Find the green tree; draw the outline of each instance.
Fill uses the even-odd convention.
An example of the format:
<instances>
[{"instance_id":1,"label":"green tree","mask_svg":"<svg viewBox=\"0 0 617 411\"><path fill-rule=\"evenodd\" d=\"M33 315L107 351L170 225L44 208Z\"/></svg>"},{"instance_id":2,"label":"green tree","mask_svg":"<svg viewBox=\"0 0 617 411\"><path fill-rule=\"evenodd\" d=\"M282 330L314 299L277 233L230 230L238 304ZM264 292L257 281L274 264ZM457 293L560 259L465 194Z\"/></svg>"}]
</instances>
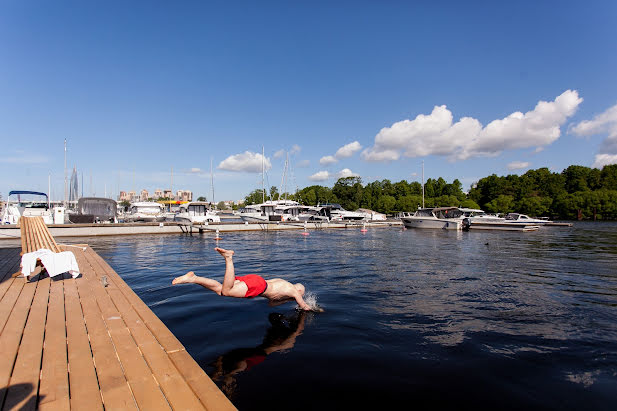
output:
<instances>
[{"instance_id":1,"label":"green tree","mask_svg":"<svg viewBox=\"0 0 617 411\"><path fill-rule=\"evenodd\" d=\"M227 208L227 206L224 201L221 201L217 203L217 209L222 210L226 210Z\"/></svg>"},{"instance_id":2,"label":"green tree","mask_svg":"<svg viewBox=\"0 0 617 411\"><path fill-rule=\"evenodd\" d=\"M255 189L257 190L253 190L250 194L245 197L245 204L248 205L254 204L258 204L263 202L264 192L262 189Z\"/></svg>"},{"instance_id":3,"label":"green tree","mask_svg":"<svg viewBox=\"0 0 617 411\"><path fill-rule=\"evenodd\" d=\"M344 178L340 178L335 184L332 190L332 194L337 197L338 200L343 208L349 210L354 210L358 208L362 198L363 186L362 186L360 177L346 177Z\"/></svg>"},{"instance_id":4,"label":"green tree","mask_svg":"<svg viewBox=\"0 0 617 411\"><path fill-rule=\"evenodd\" d=\"M205 196L199 196L197 199L197 201L204 202L208 201L207 200Z\"/></svg>"},{"instance_id":5,"label":"green tree","mask_svg":"<svg viewBox=\"0 0 617 411\"><path fill-rule=\"evenodd\" d=\"M378 205L378 211L382 213L389 214L395 211L396 200L393 196L387 195L383 195L385 196L380 197Z\"/></svg>"},{"instance_id":6,"label":"green tree","mask_svg":"<svg viewBox=\"0 0 617 411\"><path fill-rule=\"evenodd\" d=\"M513 196L505 195L498 195L496 198L490 201L485 205L486 211L493 213L506 213L513 212L514 200Z\"/></svg>"},{"instance_id":7,"label":"green tree","mask_svg":"<svg viewBox=\"0 0 617 411\"><path fill-rule=\"evenodd\" d=\"M270 194L269 199L274 200L278 200L279 198L278 188L275 186L271 186L270 190Z\"/></svg>"},{"instance_id":8,"label":"green tree","mask_svg":"<svg viewBox=\"0 0 617 411\"><path fill-rule=\"evenodd\" d=\"M465 208L475 209L479 209L481 208L477 203L470 199L465 199L460 203L460 207Z\"/></svg>"}]
</instances>

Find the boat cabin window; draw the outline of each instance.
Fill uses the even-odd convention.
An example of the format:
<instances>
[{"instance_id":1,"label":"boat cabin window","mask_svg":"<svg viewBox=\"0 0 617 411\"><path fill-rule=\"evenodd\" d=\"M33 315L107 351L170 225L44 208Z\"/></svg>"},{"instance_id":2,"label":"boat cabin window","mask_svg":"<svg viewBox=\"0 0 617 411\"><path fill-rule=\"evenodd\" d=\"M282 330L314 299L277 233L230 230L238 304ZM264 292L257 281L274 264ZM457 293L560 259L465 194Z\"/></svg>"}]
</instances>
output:
<instances>
[{"instance_id":1,"label":"boat cabin window","mask_svg":"<svg viewBox=\"0 0 617 411\"><path fill-rule=\"evenodd\" d=\"M189 205L188 210L187 210L189 215L192 216L205 216L206 214L206 209L204 205Z\"/></svg>"}]
</instances>

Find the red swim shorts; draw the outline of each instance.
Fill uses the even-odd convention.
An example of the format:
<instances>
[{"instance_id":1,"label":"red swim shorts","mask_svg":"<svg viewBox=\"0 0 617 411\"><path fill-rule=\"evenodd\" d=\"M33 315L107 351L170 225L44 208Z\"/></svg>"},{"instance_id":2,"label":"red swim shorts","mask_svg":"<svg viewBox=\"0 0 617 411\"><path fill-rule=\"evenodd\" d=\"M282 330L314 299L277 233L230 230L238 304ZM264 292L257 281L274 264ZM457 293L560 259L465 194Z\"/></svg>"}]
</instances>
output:
<instances>
[{"instance_id":1,"label":"red swim shorts","mask_svg":"<svg viewBox=\"0 0 617 411\"><path fill-rule=\"evenodd\" d=\"M252 298L260 295L266 290L267 286L265 279L258 275L254 274L249 274L245 276L236 276L235 279L243 282L247 285L248 289L245 295L245 298Z\"/></svg>"}]
</instances>

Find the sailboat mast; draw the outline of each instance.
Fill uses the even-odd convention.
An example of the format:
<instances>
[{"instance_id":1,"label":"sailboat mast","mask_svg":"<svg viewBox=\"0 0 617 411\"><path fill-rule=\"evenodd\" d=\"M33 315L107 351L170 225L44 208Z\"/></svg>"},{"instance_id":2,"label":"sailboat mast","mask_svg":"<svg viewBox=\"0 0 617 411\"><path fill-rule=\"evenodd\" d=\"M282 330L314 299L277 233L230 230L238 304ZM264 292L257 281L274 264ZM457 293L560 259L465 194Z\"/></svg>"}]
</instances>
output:
<instances>
[{"instance_id":1,"label":"sailboat mast","mask_svg":"<svg viewBox=\"0 0 617 411\"><path fill-rule=\"evenodd\" d=\"M424 197L425 192L424 191L424 159L422 162L422 208L426 207L425 206Z\"/></svg>"},{"instance_id":2,"label":"sailboat mast","mask_svg":"<svg viewBox=\"0 0 617 411\"><path fill-rule=\"evenodd\" d=\"M211 191L212 195L211 197L211 201L214 205L215 202L214 195L213 176L213 167L212 163L213 161L211 156Z\"/></svg>"},{"instance_id":3,"label":"sailboat mast","mask_svg":"<svg viewBox=\"0 0 617 411\"><path fill-rule=\"evenodd\" d=\"M265 165L264 163L265 159L264 154L265 156L264 146L262 146L262 203L265 203L265 189L264 185L265 171Z\"/></svg>"},{"instance_id":4,"label":"sailboat mast","mask_svg":"<svg viewBox=\"0 0 617 411\"><path fill-rule=\"evenodd\" d=\"M67 142L65 137L64 142L64 207L67 207L67 162L66 158L67 150L66 144Z\"/></svg>"}]
</instances>

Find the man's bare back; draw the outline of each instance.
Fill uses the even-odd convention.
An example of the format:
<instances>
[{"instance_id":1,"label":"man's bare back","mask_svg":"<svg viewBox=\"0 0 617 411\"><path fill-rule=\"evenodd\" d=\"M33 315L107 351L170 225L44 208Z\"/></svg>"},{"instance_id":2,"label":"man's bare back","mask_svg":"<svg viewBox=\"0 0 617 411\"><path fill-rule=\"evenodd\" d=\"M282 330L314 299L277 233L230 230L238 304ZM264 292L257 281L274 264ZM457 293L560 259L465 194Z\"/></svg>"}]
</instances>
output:
<instances>
[{"instance_id":1,"label":"man's bare back","mask_svg":"<svg viewBox=\"0 0 617 411\"><path fill-rule=\"evenodd\" d=\"M305 292L305 288L301 283L293 284L280 278L265 280L259 276L251 275L236 279L233 260L234 251L216 247L215 250L225 258L226 266L225 276L222 284L215 280L195 275L192 271L174 279L171 284L182 284L193 283L198 284L222 296L226 296L238 298L250 298L257 295L265 297L274 303L291 299L294 299L303 310L312 310L302 298ZM258 288L264 283L265 288L261 293L257 294Z\"/></svg>"}]
</instances>

